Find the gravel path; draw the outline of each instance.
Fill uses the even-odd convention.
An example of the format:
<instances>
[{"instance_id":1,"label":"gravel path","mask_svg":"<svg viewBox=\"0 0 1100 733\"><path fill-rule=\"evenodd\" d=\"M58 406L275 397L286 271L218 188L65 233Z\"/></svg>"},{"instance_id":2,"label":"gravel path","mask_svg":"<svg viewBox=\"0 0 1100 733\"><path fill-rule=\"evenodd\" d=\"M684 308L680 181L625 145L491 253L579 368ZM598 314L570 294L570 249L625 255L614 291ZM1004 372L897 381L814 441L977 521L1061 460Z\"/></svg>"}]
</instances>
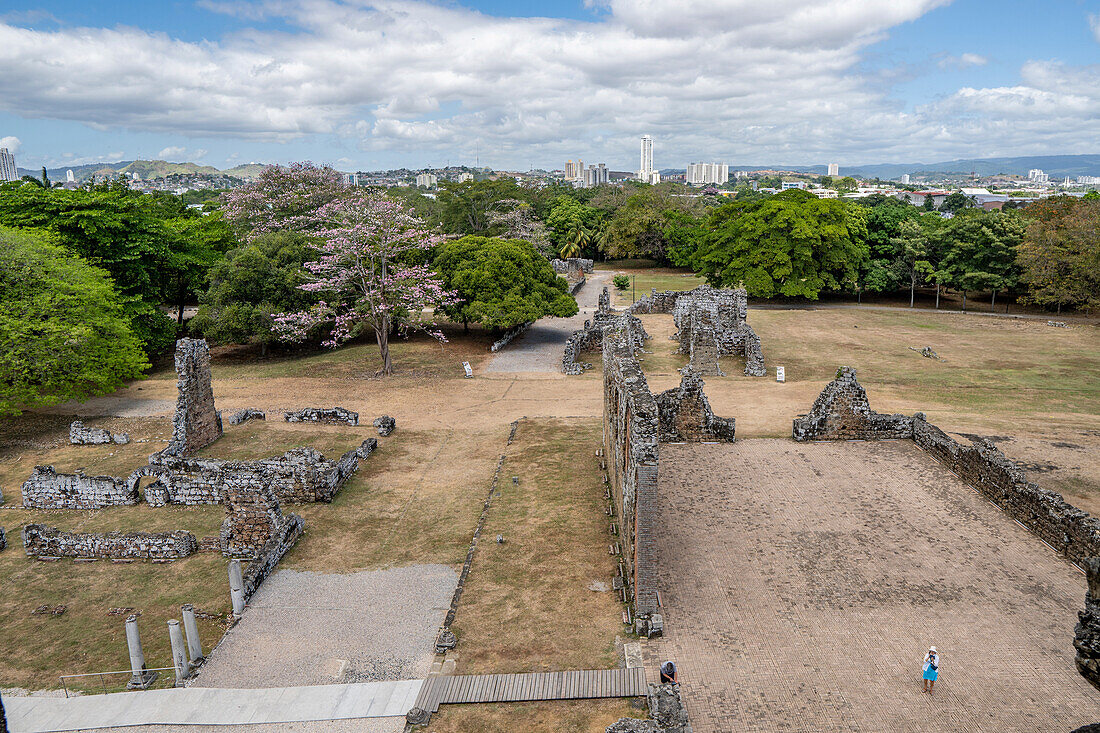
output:
<instances>
[{"instance_id":1,"label":"gravel path","mask_svg":"<svg viewBox=\"0 0 1100 733\"><path fill-rule=\"evenodd\" d=\"M197 676L195 687L255 688L424 678L431 667L434 637L445 617L457 580L457 573L445 565L419 565L349 574L330 574L281 570L269 577L252 599L239 624L230 631Z\"/></svg>"},{"instance_id":2,"label":"gravel path","mask_svg":"<svg viewBox=\"0 0 1100 733\"><path fill-rule=\"evenodd\" d=\"M584 321L591 318L596 309L600 292L609 283L613 272L599 271L587 276L587 282L576 295L580 310L577 315L570 318L545 318L538 321L524 334L496 354L485 368L485 372L559 372L565 343L572 332L584 327Z\"/></svg>"}]
</instances>

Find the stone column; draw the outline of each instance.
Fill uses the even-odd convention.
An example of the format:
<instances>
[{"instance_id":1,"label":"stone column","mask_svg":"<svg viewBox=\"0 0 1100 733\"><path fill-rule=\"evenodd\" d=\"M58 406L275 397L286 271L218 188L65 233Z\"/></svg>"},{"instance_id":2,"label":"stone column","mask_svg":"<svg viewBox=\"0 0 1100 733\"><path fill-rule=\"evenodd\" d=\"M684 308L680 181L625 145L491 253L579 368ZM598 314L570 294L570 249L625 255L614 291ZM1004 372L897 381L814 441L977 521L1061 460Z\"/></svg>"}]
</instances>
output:
<instances>
[{"instance_id":1,"label":"stone column","mask_svg":"<svg viewBox=\"0 0 1100 733\"><path fill-rule=\"evenodd\" d=\"M127 689L146 689L157 677L157 673L148 671L145 664L145 660L139 634L136 615L131 615L127 618L125 629L131 665L132 676L127 685Z\"/></svg>"},{"instance_id":2,"label":"stone column","mask_svg":"<svg viewBox=\"0 0 1100 733\"><path fill-rule=\"evenodd\" d=\"M230 589L233 612L235 616L240 617L243 613L245 604L243 576L240 562L237 558L229 561L228 573L229 572Z\"/></svg>"},{"instance_id":3,"label":"stone column","mask_svg":"<svg viewBox=\"0 0 1100 733\"><path fill-rule=\"evenodd\" d=\"M181 627L179 621L175 619L172 619L167 621L172 656L175 669L176 687L184 686L184 682L189 670L186 648Z\"/></svg>"},{"instance_id":4,"label":"stone column","mask_svg":"<svg viewBox=\"0 0 1100 733\"><path fill-rule=\"evenodd\" d=\"M184 604L181 608L184 629L186 638L190 667L198 666L204 659L194 609L192 604Z\"/></svg>"}]
</instances>

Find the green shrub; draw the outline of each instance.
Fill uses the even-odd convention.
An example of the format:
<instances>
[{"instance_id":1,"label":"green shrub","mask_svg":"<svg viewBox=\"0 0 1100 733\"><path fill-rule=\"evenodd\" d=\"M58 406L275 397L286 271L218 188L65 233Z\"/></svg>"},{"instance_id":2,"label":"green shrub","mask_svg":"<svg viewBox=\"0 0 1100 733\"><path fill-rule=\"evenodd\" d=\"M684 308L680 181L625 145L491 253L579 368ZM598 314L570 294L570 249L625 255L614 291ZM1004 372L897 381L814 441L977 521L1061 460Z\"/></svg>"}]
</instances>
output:
<instances>
[{"instance_id":1,"label":"green shrub","mask_svg":"<svg viewBox=\"0 0 1100 733\"><path fill-rule=\"evenodd\" d=\"M617 290L624 291L630 286L630 277L625 274L618 274L613 277L613 284Z\"/></svg>"}]
</instances>

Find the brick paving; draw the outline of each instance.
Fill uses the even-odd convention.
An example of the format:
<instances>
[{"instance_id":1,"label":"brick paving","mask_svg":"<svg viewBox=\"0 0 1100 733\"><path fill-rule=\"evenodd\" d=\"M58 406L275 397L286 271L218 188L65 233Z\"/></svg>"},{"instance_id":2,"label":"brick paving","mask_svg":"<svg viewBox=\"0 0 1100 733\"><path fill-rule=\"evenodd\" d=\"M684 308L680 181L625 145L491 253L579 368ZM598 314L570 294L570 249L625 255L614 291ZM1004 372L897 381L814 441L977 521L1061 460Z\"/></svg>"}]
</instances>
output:
<instances>
[{"instance_id":1,"label":"brick paving","mask_svg":"<svg viewBox=\"0 0 1100 733\"><path fill-rule=\"evenodd\" d=\"M646 643L645 658L650 670L663 658L676 659L694 731L1065 731L1100 720L1100 694L1074 670L1072 631L1085 594L1084 575L908 441L795 444L791 441L759 439L727 445L662 445L658 507L659 587L665 615L665 638ZM933 697L921 693L920 665L928 644L938 645L942 673Z\"/></svg>"}]
</instances>

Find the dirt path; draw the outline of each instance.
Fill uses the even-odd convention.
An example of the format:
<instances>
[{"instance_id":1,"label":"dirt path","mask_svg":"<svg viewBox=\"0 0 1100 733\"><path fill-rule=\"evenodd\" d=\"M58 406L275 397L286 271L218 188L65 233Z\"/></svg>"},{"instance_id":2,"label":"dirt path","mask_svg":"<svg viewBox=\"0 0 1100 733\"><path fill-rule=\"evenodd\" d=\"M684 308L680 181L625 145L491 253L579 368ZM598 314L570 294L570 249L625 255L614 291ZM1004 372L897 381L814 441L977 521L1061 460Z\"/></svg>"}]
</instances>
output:
<instances>
[{"instance_id":1,"label":"dirt path","mask_svg":"<svg viewBox=\"0 0 1100 733\"><path fill-rule=\"evenodd\" d=\"M587 281L576 297L580 310L577 315L570 318L547 318L538 320L527 332L500 351L489 362L484 371L498 373L531 372L559 372L565 343L573 331L583 328L585 320L591 319L596 309L599 295L614 273L598 271L587 277Z\"/></svg>"},{"instance_id":2,"label":"dirt path","mask_svg":"<svg viewBox=\"0 0 1100 733\"><path fill-rule=\"evenodd\" d=\"M646 645L647 667L669 658L677 661L695 733L736 730L893 731L1065 731L1100 719L1100 696L1074 668L1072 632L1086 589L1082 574L908 441L798 444L788 440L747 440L720 446L663 446L658 504L659 588L665 612L665 638ZM921 693L921 660L930 643L937 645L943 662L934 697Z\"/></svg>"}]
</instances>

